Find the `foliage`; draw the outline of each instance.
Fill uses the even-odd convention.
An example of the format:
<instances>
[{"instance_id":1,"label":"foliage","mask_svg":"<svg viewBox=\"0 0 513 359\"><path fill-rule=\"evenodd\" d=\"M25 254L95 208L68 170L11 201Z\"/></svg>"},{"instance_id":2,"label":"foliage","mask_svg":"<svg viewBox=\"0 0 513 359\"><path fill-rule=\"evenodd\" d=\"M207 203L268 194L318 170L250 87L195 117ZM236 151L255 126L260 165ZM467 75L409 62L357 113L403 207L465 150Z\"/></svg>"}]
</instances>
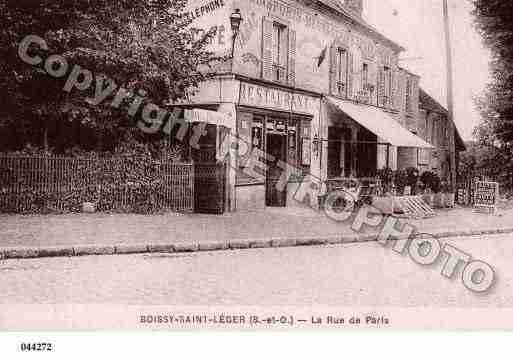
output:
<instances>
[{"instance_id":1,"label":"foliage","mask_svg":"<svg viewBox=\"0 0 513 359\"><path fill-rule=\"evenodd\" d=\"M425 185L426 189L428 189L435 193L439 193L441 189L441 180L439 176L435 173L430 171L427 171L422 173L420 177L420 181Z\"/></svg>"},{"instance_id":2,"label":"foliage","mask_svg":"<svg viewBox=\"0 0 513 359\"><path fill-rule=\"evenodd\" d=\"M394 177L394 171L390 168L386 167L388 168L385 168L377 170L376 175L376 177L382 181L384 183L391 183Z\"/></svg>"},{"instance_id":3,"label":"foliage","mask_svg":"<svg viewBox=\"0 0 513 359\"><path fill-rule=\"evenodd\" d=\"M483 123L475 129L475 134L478 140L478 145L483 148L469 155L477 155L476 163L479 167L482 162L477 152L483 152L489 161L487 168L491 170L495 169L498 174L504 177L513 177L513 20L511 9L513 8L513 0L474 0L475 9L473 11L476 27L482 36L485 44L491 49L493 57L491 64L491 71L492 81L488 86L484 94L478 98L476 102L482 116ZM508 184L513 187L513 179Z\"/></svg>"},{"instance_id":4,"label":"foliage","mask_svg":"<svg viewBox=\"0 0 513 359\"><path fill-rule=\"evenodd\" d=\"M146 92L146 101L161 106L184 98L209 76L209 66L219 60L207 50L208 42L213 35L212 31L199 40L195 36L195 29L191 29L191 19L183 13L186 0L117 0L0 0L0 17L2 21L2 30L0 34L0 90L6 103L0 110L0 127L16 128L15 134L26 139L27 134L42 137L38 128L52 126L52 122L77 122L105 135L110 140L112 134L134 126L134 121L125 114L130 101L126 101L118 110L110 106L114 94L98 106L92 106L83 100L93 94L96 79L102 78L134 93L138 90ZM18 44L26 36L31 34L43 37L49 46L49 51L44 51L33 48L30 52L40 52L43 59L50 54L59 54L65 57L69 64L68 75L74 64L89 70L94 74L94 80L90 89L84 92L74 91L68 94L62 90L67 75L58 80L46 74L43 66L32 66L25 63L18 56Z\"/></svg>"},{"instance_id":5,"label":"foliage","mask_svg":"<svg viewBox=\"0 0 513 359\"><path fill-rule=\"evenodd\" d=\"M399 193L403 193L405 188L408 184L408 176L406 171L404 170L399 170L394 172L394 184L397 192Z\"/></svg>"},{"instance_id":6,"label":"foliage","mask_svg":"<svg viewBox=\"0 0 513 359\"><path fill-rule=\"evenodd\" d=\"M162 212L170 207L184 206L173 199L185 204L186 196L192 196L192 192L184 189L190 185L187 173L193 169L191 165L155 159L147 148L140 147L129 154L117 155L99 158L95 153L74 158L61 158L53 156L28 156L17 153L21 157L18 161L15 155L9 162L3 162L0 186L1 197L0 210L5 212L28 213L71 212L80 212L84 202L94 202L99 211L125 212L147 214ZM177 171L185 175L176 175ZM187 199L192 203L192 198Z\"/></svg>"}]
</instances>

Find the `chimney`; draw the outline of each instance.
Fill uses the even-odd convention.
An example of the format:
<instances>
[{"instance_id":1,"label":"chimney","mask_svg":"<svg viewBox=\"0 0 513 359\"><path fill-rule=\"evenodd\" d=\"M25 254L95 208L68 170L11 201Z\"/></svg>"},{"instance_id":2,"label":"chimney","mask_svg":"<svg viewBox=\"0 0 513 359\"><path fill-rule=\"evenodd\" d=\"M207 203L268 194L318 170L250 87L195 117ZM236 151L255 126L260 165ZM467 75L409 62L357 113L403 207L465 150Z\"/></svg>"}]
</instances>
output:
<instances>
[{"instance_id":1,"label":"chimney","mask_svg":"<svg viewBox=\"0 0 513 359\"><path fill-rule=\"evenodd\" d=\"M362 17L363 9L363 0L340 0L344 8L348 9L351 13L355 14L359 17Z\"/></svg>"}]
</instances>

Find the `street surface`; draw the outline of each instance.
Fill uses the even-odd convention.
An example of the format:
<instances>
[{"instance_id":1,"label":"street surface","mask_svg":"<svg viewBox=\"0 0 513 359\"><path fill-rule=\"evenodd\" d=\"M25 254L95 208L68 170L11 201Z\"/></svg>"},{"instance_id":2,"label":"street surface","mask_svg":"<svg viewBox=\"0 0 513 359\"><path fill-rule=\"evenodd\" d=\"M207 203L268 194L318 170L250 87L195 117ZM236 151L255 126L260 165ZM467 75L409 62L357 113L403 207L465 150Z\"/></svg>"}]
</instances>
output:
<instances>
[{"instance_id":1,"label":"street surface","mask_svg":"<svg viewBox=\"0 0 513 359\"><path fill-rule=\"evenodd\" d=\"M325 247L305 247L261 249L184 254L125 255L0 261L0 304L73 303L160 305L200 305L347 306L397 306L450 307L513 307L513 235L495 236L451 239L446 242L494 266L498 282L490 293L477 295L467 290L461 282L459 272L456 280L448 280L440 275L441 265L425 268L416 264L407 256L402 256L376 243L367 243Z\"/></svg>"}]
</instances>

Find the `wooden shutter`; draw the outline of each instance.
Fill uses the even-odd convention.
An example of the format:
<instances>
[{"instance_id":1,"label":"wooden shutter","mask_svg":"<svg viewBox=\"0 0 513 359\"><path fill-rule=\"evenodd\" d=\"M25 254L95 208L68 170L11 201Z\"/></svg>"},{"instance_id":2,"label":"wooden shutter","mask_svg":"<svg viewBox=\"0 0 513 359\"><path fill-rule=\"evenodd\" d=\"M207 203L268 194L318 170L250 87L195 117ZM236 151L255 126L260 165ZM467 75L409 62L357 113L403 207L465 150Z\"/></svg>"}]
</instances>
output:
<instances>
[{"instance_id":1,"label":"wooden shutter","mask_svg":"<svg viewBox=\"0 0 513 359\"><path fill-rule=\"evenodd\" d=\"M295 86L296 74L295 75L296 67L296 31L289 29L288 34L288 55L287 78L287 83L292 86Z\"/></svg>"},{"instance_id":2,"label":"wooden shutter","mask_svg":"<svg viewBox=\"0 0 513 359\"><path fill-rule=\"evenodd\" d=\"M347 85L346 83L347 90L347 98L351 99L353 98L356 91L353 89L354 83L354 55L351 51L347 51Z\"/></svg>"},{"instance_id":3,"label":"wooden shutter","mask_svg":"<svg viewBox=\"0 0 513 359\"><path fill-rule=\"evenodd\" d=\"M384 69L381 65L378 70L378 77L377 92L378 106L383 107L384 105L384 98L386 94L385 85L385 73Z\"/></svg>"},{"instance_id":4,"label":"wooden shutter","mask_svg":"<svg viewBox=\"0 0 513 359\"><path fill-rule=\"evenodd\" d=\"M266 80L272 80L273 78L272 64L273 54L273 21L266 17L263 18L262 35L262 78Z\"/></svg>"},{"instance_id":5,"label":"wooden shutter","mask_svg":"<svg viewBox=\"0 0 513 359\"><path fill-rule=\"evenodd\" d=\"M338 47L334 44L333 43L329 50L329 60L330 58L329 68L330 74L329 72L330 80L330 93L334 95L338 95L337 84L338 79L337 76L337 67L338 51Z\"/></svg>"},{"instance_id":6,"label":"wooden shutter","mask_svg":"<svg viewBox=\"0 0 513 359\"><path fill-rule=\"evenodd\" d=\"M411 91L411 95L410 93L411 99L411 111L415 114L417 115L419 110L419 78L414 78L413 80L412 78Z\"/></svg>"},{"instance_id":7,"label":"wooden shutter","mask_svg":"<svg viewBox=\"0 0 513 359\"><path fill-rule=\"evenodd\" d=\"M390 105L393 109L400 110L401 99L400 82L400 75L398 70L391 70L392 72L391 97Z\"/></svg>"}]
</instances>

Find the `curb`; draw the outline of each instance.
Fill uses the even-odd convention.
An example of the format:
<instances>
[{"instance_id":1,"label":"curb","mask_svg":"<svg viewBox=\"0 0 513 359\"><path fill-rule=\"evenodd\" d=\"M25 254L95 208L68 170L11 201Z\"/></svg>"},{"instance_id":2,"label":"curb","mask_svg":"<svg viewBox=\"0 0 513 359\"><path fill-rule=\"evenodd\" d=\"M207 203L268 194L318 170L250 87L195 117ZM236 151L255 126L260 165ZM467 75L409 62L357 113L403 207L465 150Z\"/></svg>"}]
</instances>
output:
<instances>
[{"instance_id":1,"label":"curb","mask_svg":"<svg viewBox=\"0 0 513 359\"><path fill-rule=\"evenodd\" d=\"M40 247L8 247L0 248L0 260L15 259L23 259L59 257L72 257L98 255L120 255L154 253L178 253L207 252L231 250L239 250L263 248L281 248L305 246L322 246L372 242L377 240L377 234L365 234L363 235L329 236L325 237L257 239L233 240L225 242L190 243L160 244L139 244L95 245L58 246ZM478 230L457 230L450 232L440 232L431 234L438 239L463 237L472 237L484 235L493 235L513 233L513 228ZM407 238L397 238L402 241Z\"/></svg>"}]
</instances>

